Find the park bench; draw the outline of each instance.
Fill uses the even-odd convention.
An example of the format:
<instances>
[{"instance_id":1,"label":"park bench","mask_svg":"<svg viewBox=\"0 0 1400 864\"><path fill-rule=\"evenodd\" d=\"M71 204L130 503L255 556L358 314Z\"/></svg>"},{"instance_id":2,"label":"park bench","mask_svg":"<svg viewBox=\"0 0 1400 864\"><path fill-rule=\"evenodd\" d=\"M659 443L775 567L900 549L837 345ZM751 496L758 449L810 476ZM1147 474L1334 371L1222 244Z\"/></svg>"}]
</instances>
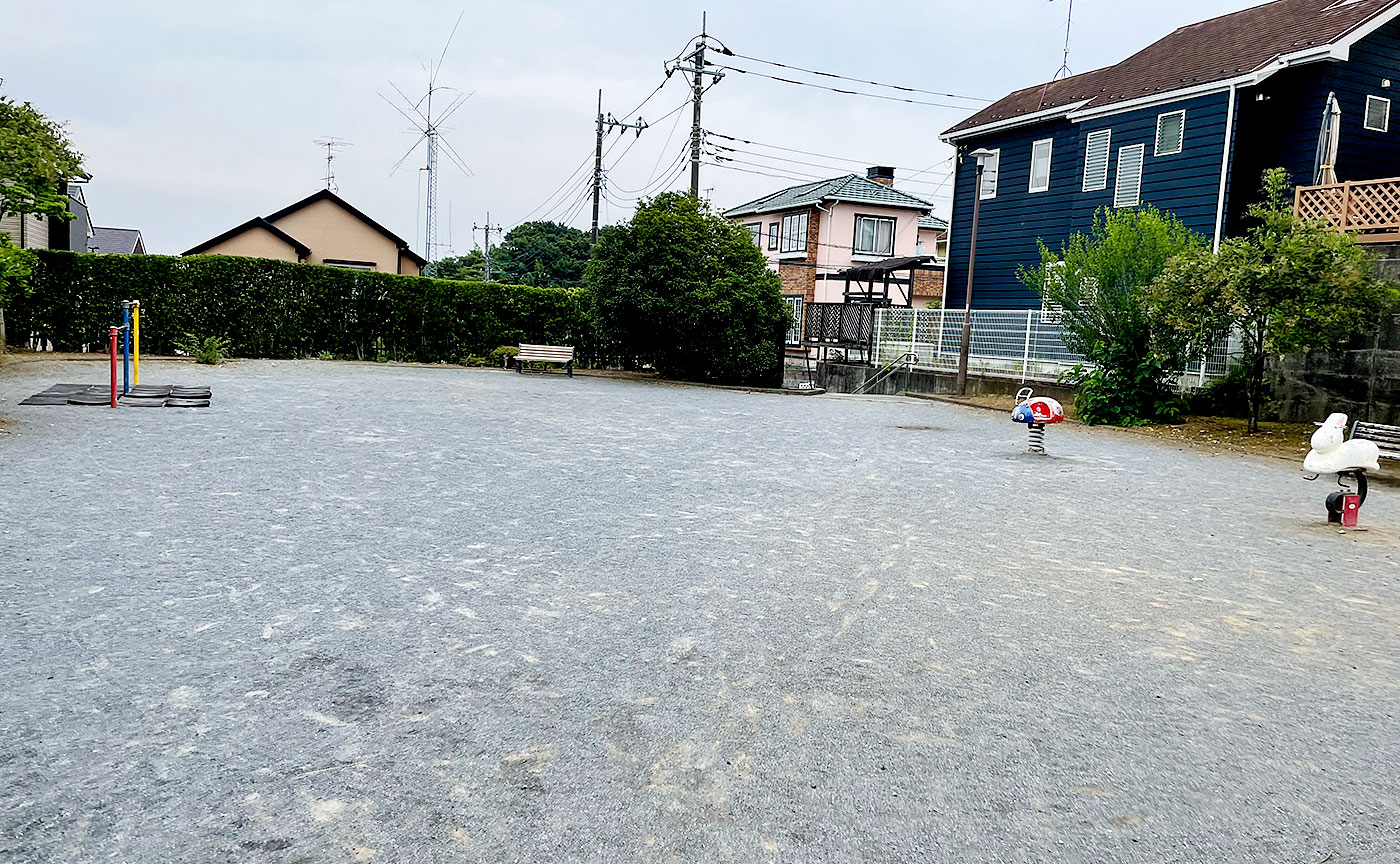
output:
<instances>
[{"instance_id":1,"label":"park bench","mask_svg":"<svg viewBox=\"0 0 1400 864\"><path fill-rule=\"evenodd\" d=\"M1350 438L1368 440L1377 444L1380 451L1380 457L1384 459L1400 460L1400 426L1360 421L1356 421L1352 427Z\"/></svg>"},{"instance_id":2,"label":"park bench","mask_svg":"<svg viewBox=\"0 0 1400 864\"><path fill-rule=\"evenodd\" d=\"M571 378L574 360L575 350L574 346L560 346L525 344L521 343L515 359L517 372L524 373L524 363L532 362L560 363L565 365L566 374Z\"/></svg>"}]
</instances>

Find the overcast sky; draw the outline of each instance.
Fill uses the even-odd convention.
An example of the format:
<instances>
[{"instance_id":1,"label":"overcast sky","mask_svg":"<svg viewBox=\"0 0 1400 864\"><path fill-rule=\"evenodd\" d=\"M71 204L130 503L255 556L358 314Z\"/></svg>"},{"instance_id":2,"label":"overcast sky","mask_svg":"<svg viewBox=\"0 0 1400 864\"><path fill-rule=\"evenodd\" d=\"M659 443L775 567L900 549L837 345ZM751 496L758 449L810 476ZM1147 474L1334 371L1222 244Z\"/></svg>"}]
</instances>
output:
<instances>
[{"instance_id":1,"label":"overcast sky","mask_svg":"<svg viewBox=\"0 0 1400 864\"><path fill-rule=\"evenodd\" d=\"M65 123L93 178L86 194L97 225L141 228L149 251L175 254L254 216L267 214L323 187L324 155L312 139L333 135L351 142L334 163L340 193L420 249L423 148L390 173L416 139L407 122L377 94L394 95L391 82L416 99L427 86L423 63L436 61L455 20L465 11L437 82L475 95L446 123L446 139L474 172L469 177L448 163L440 173L440 231L459 253L473 247L473 223L510 225L543 215L587 229L591 211L582 201L586 171L567 179L593 152L597 90L602 87L604 110L623 116L663 81L663 63L687 48L708 9L709 32L738 54L870 80L989 100L1052 77L1061 63L1067 0L946 0L774 3L724 0L509 2L314 0L153 0L37 2L3 0L9 38L0 64L3 92ZM704 97L704 128L757 144L714 141L750 152L724 154L748 164L702 168L702 184L718 208L732 206L810 177L830 177L876 163L897 166L897 186L932 198L946 217L949 149L936 136L983 103L917 94L910 98L967 107L947 108L854 97L731 72ZM1117 61L1180 26L1256 4L1250 0L1076 0L1071 65L1076 73ZM611 135L604 223L625 220L639 190L687 187L688 170L666 185L689 134L690 109L686 87L677 74L638 112L653 125L637 140ZM725 65L843 87L860 87L736 58L715 58Z\"/></svg>"}]
</instances>

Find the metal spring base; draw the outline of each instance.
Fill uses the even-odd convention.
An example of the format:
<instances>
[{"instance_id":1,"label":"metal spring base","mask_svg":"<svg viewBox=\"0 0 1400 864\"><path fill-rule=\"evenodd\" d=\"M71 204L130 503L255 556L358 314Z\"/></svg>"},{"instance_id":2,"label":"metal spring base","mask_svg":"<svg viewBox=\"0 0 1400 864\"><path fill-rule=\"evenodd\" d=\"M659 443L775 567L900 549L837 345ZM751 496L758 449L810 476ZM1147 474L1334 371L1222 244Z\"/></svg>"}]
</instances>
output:
<instances>
[{"instance_id":1,"label":"metal spring base","mask_svg":"<svg viewBox=\"0 0 1400 864\"><path fill-rule=\"evenodd\" d=\"M1029 453L1043 454L1046 452L1044 446L1045 424L1041 423L1028 424L1029 434Z\"/></svg>"}]
</instances>

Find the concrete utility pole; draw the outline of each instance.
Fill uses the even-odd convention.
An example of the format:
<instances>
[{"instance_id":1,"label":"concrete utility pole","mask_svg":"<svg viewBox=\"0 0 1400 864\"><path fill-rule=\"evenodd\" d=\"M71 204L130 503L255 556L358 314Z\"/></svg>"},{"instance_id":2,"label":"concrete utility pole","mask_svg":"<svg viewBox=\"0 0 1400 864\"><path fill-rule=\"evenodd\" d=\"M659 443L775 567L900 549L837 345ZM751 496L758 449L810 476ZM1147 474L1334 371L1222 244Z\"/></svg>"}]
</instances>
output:
<instances>
[{"instance_id":1,"label":"concrete utility pole","mask_svg":"<svg viewBox=\"0 0 1400 864\"><path fill-rule=\"evenodd\" d=\"M695 49L681 60L690 62L691 66L683 66L678 60L668 64L668 71L680 71L692 73L692 97L693 107L691 141L691 165L690 194L698 200L700 192L700 171L703 137L703 130L701 124L703 94L705 89L704 76L709 75L716 82L724 76L722 72L708 69L705 58L708 38L707 29L707 16L702 12L702 32L695 44Z\"/></svg>"},{"instance_id":2,"label":"concrete utility pole","mask_svg":"<svg viewBox=\"0 0 1400 864\"><path fill-rule=\"evenodd\" d=\"M602 111L602 91L600 88L598 98L598 106L596 134L595 167L593 177L593 197L591 242L596 245L599 235L599 214L601 191L604 177L602 164L605 129L610 132L612 128L635 129L638 137L644 129L648 128L648 124L639 116L634 124L618 121L610 113L606 118Z\"/></svg>"},{"instance_id":3,"label":"concrete utility pole","mask_svg":"<svg viewBox=\"0 0 1400 864\"><path fill-rule=\"evenodd\" d=\"M499 233L503 230L500 225L491 225L489 210L486 214L486 224L482 226L473 225L473 236L479 229L484 232L485 282L490 282L492 278L491 249L491 236L493 232Z\"/></svg>"}]
</instances>

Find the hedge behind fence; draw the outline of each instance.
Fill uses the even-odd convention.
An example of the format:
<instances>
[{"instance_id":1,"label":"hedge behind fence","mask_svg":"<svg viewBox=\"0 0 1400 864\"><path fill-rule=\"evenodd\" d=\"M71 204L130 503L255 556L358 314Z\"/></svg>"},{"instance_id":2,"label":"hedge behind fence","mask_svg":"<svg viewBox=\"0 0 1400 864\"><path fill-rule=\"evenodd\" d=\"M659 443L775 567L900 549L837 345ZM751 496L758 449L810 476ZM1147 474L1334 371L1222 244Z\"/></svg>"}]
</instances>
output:
<instances>
[{"instance_id":1,"label":"hedge behind fence","mask_svg":"<svg viewBox=\"0 0 1400 864\"><path fill-rule=\"evenodd\" d=\"M455 362L468 355L485 356L492 348L523 342L578 345L587 335L587 317L578 295L568 289L462 282L230 256L123 256L40 251L29 295L17 299L4 311L11 344L22 345L34 340L64 352L105 344L107 327L120 322L122 300L140 300L142 353L169 354L185 333L229 337L233 356L278 358L312 356L325 352L352 358Z\"/></svg>"}]
</instances>

